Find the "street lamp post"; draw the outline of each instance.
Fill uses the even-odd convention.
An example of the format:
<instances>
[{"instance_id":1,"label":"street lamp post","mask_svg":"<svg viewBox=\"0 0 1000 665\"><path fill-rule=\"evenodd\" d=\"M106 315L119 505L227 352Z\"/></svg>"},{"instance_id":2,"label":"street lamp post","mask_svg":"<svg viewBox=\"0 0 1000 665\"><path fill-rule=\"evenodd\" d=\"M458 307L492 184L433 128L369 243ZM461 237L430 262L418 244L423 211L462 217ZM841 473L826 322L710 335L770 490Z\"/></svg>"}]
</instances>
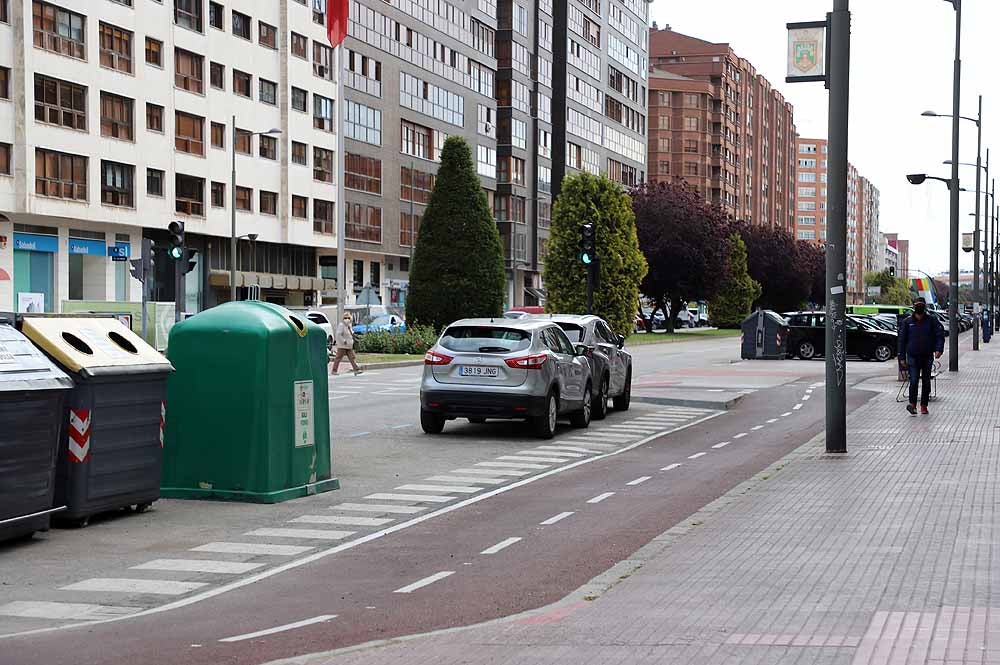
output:
<instances>
[{"instance_id":1,"label":"street lamp post","mask_svg":"<svg viewBox=\"0 0 1000 665\"><path fill-rule=\"evenodd\" d=\"M236 116L232 115L231 149L232 166L231 175L231 195L230 199L231 210L230 277L230 301L234 303L237 299L236 294L236 259L238 238L236 220L236 147L237 139ZM248 136L248 141L252 141L252 136L277 135L281 134L281 129L273 128L267 131L253 132Z\"/></svg>"},{"instance_id":2,"label":"street lamp post","mask_svg":"<svg viewBox=\"0 0 1000 665\"><path fill-rule=\"evenodd\" d=\"M958 312L959 262L958 258L959 240L959 173L958 169L960 136L961 52L961 0L948 0L953 5L956 15L956 28L953 82L952 141L952 161L950 201L950 211L949 324L953 334L949 335L949 371L957 372L959 368L958 357L959 352L958 335L953 332L959 330L957 322Z\"/></svg>"}]
</instances>

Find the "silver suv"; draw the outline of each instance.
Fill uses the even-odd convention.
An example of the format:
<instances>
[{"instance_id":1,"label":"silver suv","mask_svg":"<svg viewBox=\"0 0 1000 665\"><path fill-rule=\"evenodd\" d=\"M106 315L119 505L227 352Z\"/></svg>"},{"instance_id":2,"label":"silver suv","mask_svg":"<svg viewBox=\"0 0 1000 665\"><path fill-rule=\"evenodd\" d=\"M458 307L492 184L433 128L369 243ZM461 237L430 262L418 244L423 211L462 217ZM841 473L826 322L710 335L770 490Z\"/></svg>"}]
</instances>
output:
<instances>
[{"instance_id":1,"label":"silver suv","mask_svg":"<svg viewBox=\"0 0 1000 665\"><path fill-rule=\"evenodd\" d=\"M426 355L421 391L421 426L427 434L441 433L446 421L463 417L474 423L483 422L488 418L509 419L526 419L540 438L552 438L559 416L568 415L574 426L588 427L591 419L592 395L591 367L584 346L574 347L559 326L547 320L528 318L516 319L463 319L450 325Z\"/></svg>"}]
</instances>

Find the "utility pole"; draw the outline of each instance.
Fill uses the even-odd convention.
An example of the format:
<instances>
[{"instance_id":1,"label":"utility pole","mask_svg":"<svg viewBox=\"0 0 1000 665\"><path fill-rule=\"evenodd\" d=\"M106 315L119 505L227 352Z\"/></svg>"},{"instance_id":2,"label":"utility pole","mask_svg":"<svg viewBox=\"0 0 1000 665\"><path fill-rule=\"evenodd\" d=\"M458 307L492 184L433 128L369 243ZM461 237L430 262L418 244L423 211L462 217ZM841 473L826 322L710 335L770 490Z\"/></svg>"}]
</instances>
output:
<instances>
[{"instance_id":1,"label":"utility pole","mask_svg":"<svg viewBox=\"0 0 1000 665\"><path fill-rule=\"evenodd\" d=\"M979 351L981 315L980 268L980 228L982 191L981 186L981 176L982 168L981 157L982 135L982 95L979 95L978 101L977 130L976 188L974 240L973 307L973 351Z\"/></svg>"},{"instance_id":2,"label":"utility pole","mask_svg":"<svg viewBox=\"0 0 1000 665\"><path fill-rule=\"evenodd\" d=\"M959 335L955 332L959 330L958 319L959 279L959 168L961 71L961 0L952 0L956 14L956 27L953 90L951 178L949 183L950 199L949 256L950 261L949 278L949 327L952 332L949 336L949 372L959 372Z\"/></svg>"}]
</instances>

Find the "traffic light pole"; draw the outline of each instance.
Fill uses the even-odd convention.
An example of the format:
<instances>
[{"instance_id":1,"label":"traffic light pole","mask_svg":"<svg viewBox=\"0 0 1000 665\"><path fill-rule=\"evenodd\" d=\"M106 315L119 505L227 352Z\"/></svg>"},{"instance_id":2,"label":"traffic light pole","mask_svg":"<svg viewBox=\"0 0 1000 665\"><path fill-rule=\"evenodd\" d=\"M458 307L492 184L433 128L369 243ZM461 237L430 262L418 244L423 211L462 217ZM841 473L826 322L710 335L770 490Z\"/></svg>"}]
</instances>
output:
<instances>
[{"instance_id":1,"label":"traffic light pole","mask_svg":"<svg viewBox=\"0 0 1000 665\"><path fill-rule=\"evenodd\" d=\"M593 313L594 278L594 265L590 263L587 267L587 310L586 312L588 315Z\"/></svg>"}]
</instances>

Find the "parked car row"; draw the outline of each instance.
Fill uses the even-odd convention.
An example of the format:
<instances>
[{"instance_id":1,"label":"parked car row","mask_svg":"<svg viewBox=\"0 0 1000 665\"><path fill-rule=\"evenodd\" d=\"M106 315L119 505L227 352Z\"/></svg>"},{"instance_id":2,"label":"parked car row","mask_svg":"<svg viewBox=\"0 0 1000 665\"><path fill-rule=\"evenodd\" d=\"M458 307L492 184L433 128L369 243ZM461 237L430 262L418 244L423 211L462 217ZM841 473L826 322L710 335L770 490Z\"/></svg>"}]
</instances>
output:
<instances>
[{"instance_id":1,"label":"parked car row","mask_svg":"<svg viewBox=\"0 0 1000 665\"><path fill-rule=\"evenodd\" d=\"M466 418L473 423L484 423L488 418L526 420L537 437L548 439L553 436L559 419L566 416L575 427L588 428L592 418L603 419L610 407L624 411L630 407L632 376L632 356L624 347L625 337L614 334L607 322L595 315L528 315L519 318L485 319L467 319L454 322L446 328L436 344L426 353L420 394L422 430L429 434L440 434L448 420Z\"/></svg>"},{"instance_id":2,"label":"parked car row","mask_svg":"<svg viewBox=\"0 0 1000 665\"><path fill-rule=\"evenodd\" d=\"M863 316L848 314L845 325L847 334L847 355L856 356L864 360L888 361L897 355L897 334L894 328L891 330ZM789 325L789 337L787 343L787 356L809 360L825 354L825 335L826 315L824 311L806 311L804 312L791 312L783 314Z\"/></svg>"}]
</instances>

